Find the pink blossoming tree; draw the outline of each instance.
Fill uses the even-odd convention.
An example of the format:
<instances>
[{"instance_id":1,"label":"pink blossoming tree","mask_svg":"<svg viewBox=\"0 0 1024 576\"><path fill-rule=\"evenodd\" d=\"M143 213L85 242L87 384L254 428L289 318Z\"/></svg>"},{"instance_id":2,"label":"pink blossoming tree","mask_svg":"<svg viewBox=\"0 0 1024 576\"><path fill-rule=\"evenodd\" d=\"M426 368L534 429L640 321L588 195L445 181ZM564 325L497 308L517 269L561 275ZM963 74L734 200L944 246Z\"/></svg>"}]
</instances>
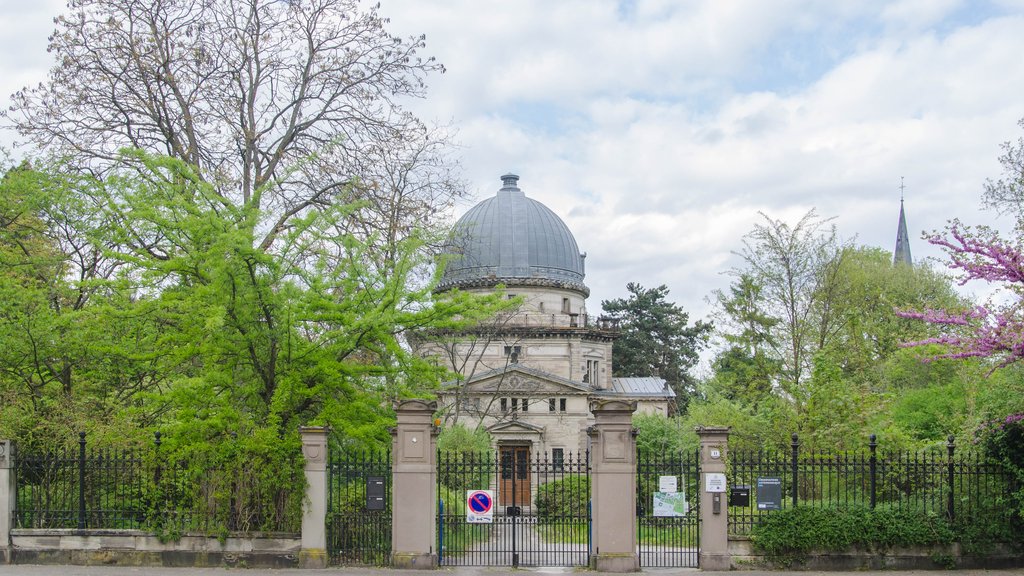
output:
<instances>
[{"instance_id":1,"label":"pink blossoming tree","mask_svg":"<svg viewBox=\"0 0 1024 576\"><path fill-rule=\"evenodd\" d=\"M1003 154L998 158L1004 172L1000 179L986 181L982 198L984 205L1001 213L1016 215L1018 236L1015 241L1008 241L995 231L985 227L971 228L954 219L943 233L934 233L925 237L929 243L943 248L949 259L949 267L958 272L960 286L975 280L1002 285L1010 297L1007 303L957 312L941 310L897 311L898 316L919 319L943 328L939 337L905 343L904 346L943 345L947 352L930 358L986 358L994 361L992 371L1024 359L1024 251L1021 244L1024 239L1024 138L1002 143ZM1024 118L1018 124L1024 128Z\"/></svg>"},{"instance_id":2,"label":"pink blossoming tree","mask_svg":"<svg viewBox=\"0 0 1024 576\"><path fill-rule=\"evenodd\" d=\"M960 272L959 285L976 280L1001 284L1015 296L1012 302L992 308L980 306L964 311L931 310L919 311L898 310L896 315L920 320L943 327L943 333L936 337L905 343L904 346L943 345L947 352L929 358L989 358L995 360L994 370L1024 358L1024 251L1021 246L1004 240L994 231L985 227L971 228L954 219L946 229L946 234L933 233L925 238L929 243L943 248L949 259L949 268Z\"/></svg>"}]
</instances>

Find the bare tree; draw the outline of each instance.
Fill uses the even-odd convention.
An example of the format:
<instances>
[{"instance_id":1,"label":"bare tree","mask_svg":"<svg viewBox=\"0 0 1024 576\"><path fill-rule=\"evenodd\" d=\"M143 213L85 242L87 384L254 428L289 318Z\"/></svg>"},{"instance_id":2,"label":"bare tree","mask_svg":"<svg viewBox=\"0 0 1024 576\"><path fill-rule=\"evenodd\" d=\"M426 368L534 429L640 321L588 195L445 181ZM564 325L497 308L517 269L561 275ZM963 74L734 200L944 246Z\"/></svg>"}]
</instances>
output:
<instances>
[{"instance_id":1,"label":"bare tree","mask_svg":"<svg viewBox=\"0 0 1024 576\"><path fill-rule=\"evenodd\" d=\"M435 59L419 57L425 37L403 39L389 34L375 6L361 12L357 0L69 0L67 15L59 17L49 45L57 63L44 84L16 92L6 121L41 150L73 160L82 169L101 172L110 168L125 146L172 156L193 164L226 204L245 207L260 215L253 244L266 251L306 211L334 202L363 201L363 217L353 220L353 227L377 231L386 223L382 242L413 225L427 223L464 192L449 172L445 132L429 129L400 105L402 99L424 97L426 76L444 69Z\"/></svg>"},{"instance_id":2,"label":"bare tree","mask_svg":"<svg viewBox=\"0 0 1024 576\"><path fill-rule=\"evenodd\" d=\"M500 422L515 418L515 411L509 409L501 410L500 400L503 395L515 394L517 398L532 396L540 386L525 386L519 381L513 388L507 369L518 363L523 339L531 330L523 324L524 303L521 298L504 300L501 311L468 327L445 331L436 330L419 334L414 345L420 354L433 357L442 363L445 369L456 376L459 385L451 388L449 394L453 401L446 409L446 418L450 424L457 424L462 416L474 419L473 427L478 428L488 421ZM475 377L496 370L497 381L489 388L483 402L472 402L465 384Z\"/></svg>"},{"instance_id":3,"label":"bare tree","mask_svg":"<svg viewBox=\"0 0 1024 576\"><path fill-rule=\"evenodd\" d=\"M802 398L802 387L811 367L813 356L835 333L838 319L833 317L833 304L840 291L835 284L836 272L846 244L839 239L831 218L823 219L812 208L793 227L781 220L774 220L762 213L764 223L758 224L744 238L744 247L738 254L745 262L745 266L731 271L738 277L749 277L760 285L762 313L772 321L774 337L765 341L773 350L773 354L783 365L782 389L799 402Z\"/></svg>"}]
</instances>

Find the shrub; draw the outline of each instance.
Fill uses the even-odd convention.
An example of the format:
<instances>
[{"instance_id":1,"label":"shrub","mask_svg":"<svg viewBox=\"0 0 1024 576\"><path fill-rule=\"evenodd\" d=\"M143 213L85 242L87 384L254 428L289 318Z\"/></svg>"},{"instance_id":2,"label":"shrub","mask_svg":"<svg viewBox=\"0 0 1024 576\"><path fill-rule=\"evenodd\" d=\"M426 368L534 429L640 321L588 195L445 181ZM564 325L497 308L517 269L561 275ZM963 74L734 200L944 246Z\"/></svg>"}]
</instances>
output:
<instances>
[{"instance_id":1,"label":"shrub","mask_svg":"<svg viewBox=\"0 0 1024 576\"><path fill-rule=\"evenodd\" d=\"M837 508L798 507L773 512L754 527L750 535L755 549L765 554L771 561L786 565L801 561L813 550L840 551L855 547L871 550L883 549L895 546L925 546L949 543L955 541L955 532L948 522L937 514L918 511L881 508L873 510L861 507Z\"/></svg>"},{"instance_id":2,"label":"shrub","mask_svg":"<svg viewBox=\"0 0 1024 576\"><path fill-rule=\"evenodd\" d=\"M1016 513L1016 521L1021 522L1024 517L1024 413L1014 413L1003 418L990 422L979 431L979 440L987 455L991 458L1003 464L1014 476L1018 487L1013 496L1013 507Z\"/></svg>"},{"instance_id":3,"label":"shrub","mask_svg":"<svg viewBox=\"0 0 1024 576\"><path fill-rule=\"evenodd\" d=\"M590 498L590 478L582 475L568 475L561 479L541 484L537 490L536 499L537 513L541 522L559 518L585 517Z\"/></svg>"}]
</instances>

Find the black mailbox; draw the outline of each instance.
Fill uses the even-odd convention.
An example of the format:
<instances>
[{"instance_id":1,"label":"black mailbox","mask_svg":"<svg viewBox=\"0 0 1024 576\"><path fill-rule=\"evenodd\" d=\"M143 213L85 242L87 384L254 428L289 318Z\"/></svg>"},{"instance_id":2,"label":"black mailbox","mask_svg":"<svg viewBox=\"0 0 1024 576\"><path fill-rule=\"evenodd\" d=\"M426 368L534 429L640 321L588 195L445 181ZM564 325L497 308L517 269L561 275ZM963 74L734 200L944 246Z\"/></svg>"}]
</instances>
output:
<instances>
[{"instance_id":1,"label":"black mailbox","mask_svg":"<svg viewBox=\"0 0 1024 576\"><path fill-rule=\"evenodd\" d=\"M386 506L385 497L386 499L386 491L385 478L382 476L367 476L366 495L366 510L384 510Z\"/></svg>"},{"instance_id":2,"label":"black mailbox","mask_svg":"<svg viewBox=\"0 0 1024 576\"><path fill-rule=\"evenodd\" d=\"M750 499L751 485L735 485L730 488L729 503L730 506L745 507L750 507Z\"/></svg>"}]
</instances>

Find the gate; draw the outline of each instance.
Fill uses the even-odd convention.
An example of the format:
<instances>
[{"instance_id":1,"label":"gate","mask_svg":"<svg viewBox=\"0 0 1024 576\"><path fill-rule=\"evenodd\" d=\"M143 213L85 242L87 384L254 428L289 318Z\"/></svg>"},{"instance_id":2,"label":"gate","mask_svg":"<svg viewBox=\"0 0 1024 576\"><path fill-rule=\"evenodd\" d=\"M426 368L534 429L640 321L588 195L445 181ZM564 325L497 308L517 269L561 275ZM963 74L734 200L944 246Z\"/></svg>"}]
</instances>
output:
<instances>
[{"instance_id":1,"label":"gate","mask_svg":"<svg viewBox=\"0 0 1024 576\"><path fill-rule=\"evenodd\" d=\"M699 555L699 524L700 478L699 451L639 457L637 471L637 515L639 560L641 567L697 567Z\"/></svg>"},{"instance_id":2,"label":"gate","mask_svg":"<svg viewBox=\"0 0 1024 576\"><path fill-rule=\"evenodd\" d=\"M328 507L326 517L326 532L329 563L333 565L353 565L384 566L390 564L392 527L391 520L391 485L392 471L389 452L369 452L331 456L328 463Z\"/></svg>"},{"instance_id":3,"label":"gate","mask_svg":"<svg viewBox=\"0 0 1024 576\"><path fill-rule=\"evenodd\" d=\"M588 453L574 455L555 448L551 454L531 454L530 446L502 446L498 452L473 453L447 452L438 454L438 537L439 565L446 566L588 566L590 561L590 469ZM467 496L474 491L489 491L490 497L482 496L486 506L475 504L474 511L482 511L491 522L470 522L467 517Z\"/></svg>"}]
</instances>

